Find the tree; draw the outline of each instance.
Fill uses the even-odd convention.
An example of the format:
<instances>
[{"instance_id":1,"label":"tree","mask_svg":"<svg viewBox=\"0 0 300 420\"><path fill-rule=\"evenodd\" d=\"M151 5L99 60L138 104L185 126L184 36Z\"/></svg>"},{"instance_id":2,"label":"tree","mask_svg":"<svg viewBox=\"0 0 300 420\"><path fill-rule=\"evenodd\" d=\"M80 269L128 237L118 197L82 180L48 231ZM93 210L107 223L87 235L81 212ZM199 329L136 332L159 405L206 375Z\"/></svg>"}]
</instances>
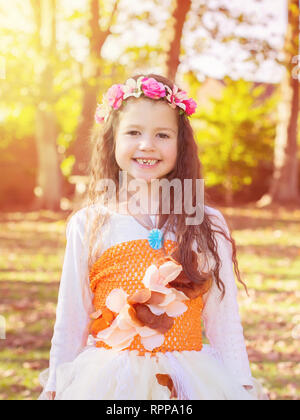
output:
<instances>
[{"instance_id":1,"label":"tree","mask_svg":"<svg viewBox=\"0 0 300 420\"><path fill-rule=\"evenodd\" d=\"M185 23L189 23L187 30L196 31L199 26L203 27L207 32L207 37L222 42L230 42L237 39L241 44L251 52L256 48L259 54L266 56L271 49L268 44L257 39L247 39L237 36L231 36L222 32L222 26L218 21L218 17L222 16L233 21L237 24L251 24L253 19L243 14L234 15L231 10L215 2L211 4L200 2L196 0L172 0L172 2L164 0L153 0L143 3L144 12L135 12L125 4L119 7L118 0L111 0L107 2L102 1L102 8L98 5L100 0L88 0L90 15L88 36L90 47L90 53L84 64L83 91L82 111L75 139L68 153L75 155L76 161L72 174L80 175L85 174L89 160L89 151L88 142L98 95L105 83L105 77L103 73L104 60L100 57L102 48L108 36L121 36L123 32L134 31L142 23L154 27L160 28L162 36L159 43L156 47L159 57L154 52L155 47L146 45L141 47L129 46L122 55L123 63L126 56L138 63L142 62L147 63L148 57L144 54L146 49L153 59L155 56L155 67L166 66L165 74L171 79L175 80L181 52L185 55L182 45L182 39L184 31ZM214 27L207 26L205 19L205 13L212 13L216 19L216 23ZM163 8L172 18L163 23L166 29L162 29L161 12ZM112 12L103 29L103 16L109 8ZM118 20L118 27L117 31L112 31L112 24L120 14L123 19ZM133 68L137 71L146 67L139 64ZM160 62L161 57L165 58L164 64ZM198 46L202 43L195 41ZM193 51L194 55L200 51ZM132 64L127 67L132 68Z\"/></svg>"},{"instance_id":2,"label":"tree","mask_svg":"<svg viewBox=\"0 0 300 420\"><path fill-rule=\"evenodd\" d=\"M89 54L84 64L84 74L82 82L83 97L82 102L82 110L74 141L69 150L69 154L74 154L75 158L75 164L72 173L78 175L82 175L86 173L90 159L90 150L88 146L88 142L91 129L94 122L94 115L96 108L99 91L99 80L102 72L103 62L101 64L101 50L107 38L111 33L111 27L114 21L120 0L114 0L113 9L110 16L106 30L102 30L99 25L101 10L104 14L104 4L100 10L99 0L89 0L89 25L88 36L90 47Z\"/></svg>"},{"instance_id":3,"label":"tree","mask_svg":"<svg viewBox=\"0 0 300 420\"><path fill-rule=\"evenodd\" d=\"M257 170L271 163L272 144L275 133L275 122L273 117L276 101L276 95L266 99L266 86L262 85L257 86L253 83L242 80L234 81L226 77L220 98L211 99L211 103L203 104L194 116L194 125L199 151L199 155L203 168L206 187L216 187L224 194L226 205L233 205L234 193L239 193L254 183L261 182L258 178Z\"/></svg>"},{"instance_id":4,"label":"tree","mask_svg":"<svg viewBox=\"0 0 300 420\"><path fill-rule=\"evenodd\" d=\"M174 28L174 33L173 40L171 41L167 57L167 76L169 79L174 81L176 76L177 71L180 61L180 51L183 29L187 14L190 10L192 4L192 0L177 0L176 5L173 12Z\"/></svg>"},{"instance_id":5,"label":"tree","mask_svg":"<svg viewBox=\"0 0 300 420\"><path fill-rule=\"evenodd\" d=\"M299 51L299 7L298 0L288 0L288 26L286 35L284 48L285 62L285 73L281 85L281 101L278 108L278 121L274 152L274 167L273 176L270 188L269 195L262 200L274 204L293 204L300 205L300 198L298 180L298 164L297 128L299 104L299 85L298 76L293 73L294 62L293 58L296 57Z\"/></svg>"},{"instance_id":6,"label":"tree","mask_svg":"<svg viewBox=\"0 0 300 420\"><path fill-rule=\"evenodd\" d=\"M245 61L250 61L255 64L254 68L257 68L263 60L277 60L277 51L269 41L253 34L246 37L239 34L236 30L239 26L250 29L253 25L257 26L266 27L268 23L273 17L270 12L263 20L257 13L245 12L239 11L237 7L229 4L225 6L224 1L220 0L202 2L202 0L173 0L172 25L164 32L164 37L168 39L169 43L166 61L167 70L166 74L173 80L175 80L181 54L185 62L190 61L190 67L195 56L199 56L210 44L217 41L220 44L227 44L229 49L233 45L239 44L248 55ZM189 45L184 45L184 31L191 33L195 32L199 33ZM231 71L235 70L235 64L234 57L231 63ZM252 0L260 3L262 0Z\"/></svg>"},{"instance_id":7,"label":"tree","mask_svg":"<svg viewBox=\"0 0 300 420\"><path fill-rule=\"evenodd\" d=\"M54 76L54 64L56 53L56 0L32 0L32 6L35 14L36 30L37 35L36 40L38 56L38 62L36 66L36 75L39 88L39 92L36 98L36 141L38 157L37 186L37 199L33 206L55 210L60 210L61 188L61 172L59 166L57 147L58 126L54 108L55 100L53 92Z\"/></svg>"}]
</instances>

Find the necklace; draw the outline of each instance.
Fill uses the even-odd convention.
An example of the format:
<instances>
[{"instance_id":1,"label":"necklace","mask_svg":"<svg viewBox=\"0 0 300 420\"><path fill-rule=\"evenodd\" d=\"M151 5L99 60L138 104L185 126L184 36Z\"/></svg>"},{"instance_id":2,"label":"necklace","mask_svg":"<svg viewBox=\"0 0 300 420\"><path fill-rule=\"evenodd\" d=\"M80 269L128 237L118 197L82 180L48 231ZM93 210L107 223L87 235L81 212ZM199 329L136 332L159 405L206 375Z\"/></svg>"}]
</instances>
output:
<instances>
[{"instance_id":1,"label":"necklace","mask_svg":"<svg viewBox=\"0 0 300 420\"><path fill-rule=\"evenodd\" d=\"M157 250L162 248L163 246L164 237L163 232L158 226L158 222L159 218L160 217L156 216L154 223L149 215L148 216L148 223L143 219L142 219L137 215L131 215L144 227L150 231L148 235L148 240L149 244L153 249Z\"/></svg>"},{"instance_id":2,"label":"necklace","mask_svg":"<svg viewBox=\"0 0 300 420\"><path fill-rule=\"evenodd\" d=\"M157 214L153 222L151 218L148 214L142 215L135 215L130 212L129 207L128 210L129 214L133 216L140 224L148 230L150 231L148 235L148 240L149 244L153 249L158 250L162 248L163 248L164 239L164 235L162 230L161 229L165 221L161 220Z\"/></svg>"}]
</instances>

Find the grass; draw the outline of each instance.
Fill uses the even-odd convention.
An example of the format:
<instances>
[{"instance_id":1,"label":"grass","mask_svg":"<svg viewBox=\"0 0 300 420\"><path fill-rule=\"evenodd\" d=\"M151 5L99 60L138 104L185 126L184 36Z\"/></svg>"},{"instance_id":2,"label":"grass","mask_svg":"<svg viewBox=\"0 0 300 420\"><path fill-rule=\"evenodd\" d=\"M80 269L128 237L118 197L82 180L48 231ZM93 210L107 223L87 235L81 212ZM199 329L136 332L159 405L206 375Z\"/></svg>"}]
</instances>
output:
<instances>
[{"instance_id":1,"label":"grass","mask_svg":"<svg viewBox=\"0 0 300 420\"><path fill-rule=\"evenodd\" d=\"M289 400L300 399L300 371L299 364L300 358L299 347L300 329L299 292L300 268L300 212L288 212L282 211L277 214L267 210L237 209L224 210L230 225L233 229L233 235L238 247L239 264L242 276L249 288L249 298L239 286L239 302L249 358L253 375L259 379L268 391L271 400Z\"/></svg>"},{"instance_id":2,"label":"grass","mask_svg":"<svg viewBox=\"0 0 300 420\"><path fill-rule=\"evenodd\" d=\"M241 274L249 289L249 298L239 284L239 302L245 337L253 375L262 382L272 400L287 400L300 399L300 355L299 350L300 328L299 293L300 255L300 212L292 212L282 211L275 214L270 211L245 208L221 209L233 231L233 236L238 246L238 257ZM12 213L0 214L0 314L6 325L6 339L0 340L0 400L27 400L36 399L41 391L38 379L39 373L48 367L49 352L54 323L58 289L65 244L65 228L64 215L47 212L38 213Z\"/></svg>"}]
</instances>

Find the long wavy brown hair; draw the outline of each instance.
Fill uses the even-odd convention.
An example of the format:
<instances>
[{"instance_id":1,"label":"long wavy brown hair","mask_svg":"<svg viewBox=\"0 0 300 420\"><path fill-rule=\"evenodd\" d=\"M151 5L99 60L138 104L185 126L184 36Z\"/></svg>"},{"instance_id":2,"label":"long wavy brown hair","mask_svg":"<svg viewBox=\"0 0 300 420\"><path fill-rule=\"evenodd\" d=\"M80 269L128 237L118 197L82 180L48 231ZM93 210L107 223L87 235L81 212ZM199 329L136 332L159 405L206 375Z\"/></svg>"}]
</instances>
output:
<instances>
[{"instance_id":1,"label":"long wavy brown hair","mask_svg":"<svg viewBox=\"0 0 300 420\"><path fill-rule=\"evenodd\" d=\"M218 243L216 234L221 235L231 244L230 254L238 281L243 284L247 292L247 287L241 279L236 254L236 244L224 222L214 215L210 214L204 206L204 217L201 224L191 225L186 225L186 217L194 217L195 213L186 215L184 207L184 188L182 196L182 214L174 214L175 193L170 191L170 214L161 214L161 207L162 198L160 196L160 207L159 226L164 226L165 231L174 232L178 247L172 257L182 265L183 272L191 284L197 286L198 290L206 291L212 280L216 282L223 299L225 292L225 286L220 276L221 261L218 250ZM101 236L100 232L110 217L108 212L103 212L98 204L106 206L111 198L108 191L99 190L98 186L101 179L109 179L113 181L117 191L120 187L119 173L120 169L115 158L115 133L118 126L120 114L119 110L113 110L107 122L100 127L96 126L93 130L91 136L92 155L89 172L89 184L84 202L81 206L87 207L86 234L89 249L88 256L88 270L101 255ZM199 158L197 145L189 119L185 114L181 114L178 109L178 124L177 161L174 168L165 178L170 181L175 178L180 180L183 186L185 179L192 179L192 198L193 206L196 206L196 179L202 179L202 166ZM209 278L207 274L199 270L197 261L200 253L207 263L207 255L211 253L215 261L214 269L210 273L210 283L208 283ZM165 77L155 74L149 74L144 77L152 77L173 89L173 83ZM213 206L212 200L204 190L204 201L207 206ZM120 109L124 108L129 100L139 100L135 98L130 98L124 101ZM191 248L195 240L198 256ZM142 75L132 77L136 80ZM93 214L91 218L91 209Z\"/></svg>"}]
</instances>

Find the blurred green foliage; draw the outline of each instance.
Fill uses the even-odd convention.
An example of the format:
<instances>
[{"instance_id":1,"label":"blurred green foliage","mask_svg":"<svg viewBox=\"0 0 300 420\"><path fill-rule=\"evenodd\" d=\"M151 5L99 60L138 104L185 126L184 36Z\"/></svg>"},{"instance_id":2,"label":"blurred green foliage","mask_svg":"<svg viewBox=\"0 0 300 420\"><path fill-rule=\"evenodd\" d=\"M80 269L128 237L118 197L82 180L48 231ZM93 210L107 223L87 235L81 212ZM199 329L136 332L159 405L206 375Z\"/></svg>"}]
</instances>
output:
<instances>
[{"instance_id":1,"label":"blurred green foliage","mask_svg":"<svg viewBox=\"0 0 300 420\"><path fill-rule=\"evenodd\" d=\"M243 80L232 80L226 78L219 83L224 87L219 98L213 99L192 118L197 140L207 188L217 188L220 195L230 203L235 194L248 192L248 198L264 192L272 170L273 151L276 121L275 115L277 96L265 91L271 86L258 86ZM123 29L137 26L142 22L150 27L156 25L163 32L156 46L152 43L141 45L128 45L117 59L112 62L100 56L101 77L97 78L90 76L88 55L89 43L89 25L88 2L76 11L61 5L57 8L58 26L57 47L55 53L47 58L51 62L54 75L54 85L49 93L55 113L58 133L57 142L60 168L64 179L63 195L73 190L67 188L67 181L74 165L74 155L70 148L76 138L76 132L82 118L84 85L94 86L100 102L104 93L112 83L120 82L135 72L164 69L166 49L170 28L162 29L162 21L152 12L122 12L121 25L116 25L110 37L117 39ZM45 61L39 54L33 12L26 2L18 2L18 18L21 24L18 28L7 25L0 28L0 35L3 40L3 47L0 53L5 57L6 71L6 78L0 82L0 164L2 171L0 186L0 207L10 200L13 203L28 204L33 196L37 165L35 138L35 116L37 107L46 106L41 99L49 87L45 86L45 92L41 92L38 76ZM201 83L192 70L182 75L191 96L197 99L201 93ZM114 2L101 2L100 28L105 31L108 27ZM164 7L167 12L166 3L156 2L158 7ZM73 46L77 43L82 45L82 49ZM65 34L72 33L72 41Z\"/></svg>"},{"instance_id":2,"label":"blurred green foliage","mask_svg":"<svg viewBox=\"0 0 300 420\"><path fill-rule=\"evenodd\" d=\"M200 108L195 116L195 129L200 157L204 170L205 183L208 188L218 186L225 194L230 204L234 192L242 191L246 187L252 184L261 182L261 171L265 168L271 167L273 158L273 147L276 125L276 106L278 98L276 94L267 92L268 86L255 84L241 79L236 81L232 80L227 77L224 81L224 86L220 87L219 97L210 99L210 102Z\"/></svg>"}]
</instances>

